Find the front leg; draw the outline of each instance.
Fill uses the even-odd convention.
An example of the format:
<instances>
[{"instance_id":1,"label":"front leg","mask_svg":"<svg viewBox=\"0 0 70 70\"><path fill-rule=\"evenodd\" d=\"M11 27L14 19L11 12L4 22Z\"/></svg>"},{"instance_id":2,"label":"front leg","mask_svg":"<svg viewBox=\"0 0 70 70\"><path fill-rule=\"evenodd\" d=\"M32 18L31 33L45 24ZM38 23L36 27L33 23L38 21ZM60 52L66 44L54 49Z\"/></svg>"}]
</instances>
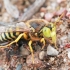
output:
<instances>
[{"instance_id":1,"label":"front leg","mask_svg":"<svg viewBox=\"0 0 70 70\"><path fill-rule=\"evenodd\" d=\"M32 40L30 40L28 44L32 55L32 61L34 65L34 57L33 50L31 44L32 46Z\"/></svg>"},{"instance_id":2,"label":"front leg","mask_svg":"<svg viewBox=\"0 0 70 70\"><path fill-rule=\"evenodd\" d=\"M43 43L42 49L44 49L45 45L45 39L43 38L39 41L42 43Z\"/></svg>"}]
</instances>

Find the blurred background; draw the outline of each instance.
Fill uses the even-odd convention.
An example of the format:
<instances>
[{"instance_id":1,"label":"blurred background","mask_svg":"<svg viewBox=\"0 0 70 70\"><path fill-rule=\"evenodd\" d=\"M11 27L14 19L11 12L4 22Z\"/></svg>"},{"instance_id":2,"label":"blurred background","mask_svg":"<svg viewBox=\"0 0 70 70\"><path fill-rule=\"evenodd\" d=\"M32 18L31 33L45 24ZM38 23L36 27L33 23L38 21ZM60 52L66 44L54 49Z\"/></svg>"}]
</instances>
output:
<instances>
[{"instance_id":1,"label":"blurred background","mask_svg":"<svg viewBox=\"0 0 70 70\"><path fill-rule=\"evenodd\" d=\"M57 36L57 40L58 50L51 46L47 46L45 50L44 51L40 50L39 51L39 47L42 48L38 45L35 46L37 46L36 49L38 50L33 50L35 51L34 53L36 61L35 66L33 69L34 64L32 67L32 61L31 57L32 57L29 50L26 48L27 46L28 47L27 44L23 44L20 49L20 56L12 55L13 56L7 55L11 53L9 53L9 49L5 50L4 49L0 49L0 70L70 70L70 48L69 50L70 46L70 0L0 0L0 25L6 25L5 24L7 25L2 27L0 26L0 32L1 30L0 35L2 31L3 33L3 27L5 27L10 24L9 23L13 24L14 22L14 24L18 22L20 23L22 21L26 21L33 18L38 19L40 18L45 20L49 22L50 23L51 21L54 25L54 23L63 13L63 17L57 22L56 30ZM48 56L49 52L51 56ZM13 50L11 49L10 49L11 51ZM53 50L48 50L50 49L51 49ZM4 30L6 31L5 28ZM54 57L52 56L55 55ZM24 46L26 46L25 48ZM26 54L26 58L25 56ZM48 51L48 54L47 52Z\"/></svg>"},{"instance_id":2,"label":"blurred background","mask_svg":"<svg viewBox=\"0 0 70 70\"><path fill-rule=\"evenodd\" d=\"M70 1L68 0L42 0L44 1L40 0L40 1L34 0L0 0L0 21L7 22L19 21L19 20L23 21L25 19L23 18L27 18L25 20L32 18L43 18L49 21L50 21L50 19L56 15L57 16L58 16L63 12L64 12L68 11L67 15L66 13L67 17L70 15ZM36 10L32 11L29 9L31 9L33 8ZM30 6L37 6L35 8ZM31 11L29 13L27 11ZM36 1L35 5L34 3ZM27 16L29 15L30 17ZM27 14L25 13L27 12ZM48 15L48 19L47 17ZM37 4L38 3L40 4Z\"/></svg>"}]
</instances>

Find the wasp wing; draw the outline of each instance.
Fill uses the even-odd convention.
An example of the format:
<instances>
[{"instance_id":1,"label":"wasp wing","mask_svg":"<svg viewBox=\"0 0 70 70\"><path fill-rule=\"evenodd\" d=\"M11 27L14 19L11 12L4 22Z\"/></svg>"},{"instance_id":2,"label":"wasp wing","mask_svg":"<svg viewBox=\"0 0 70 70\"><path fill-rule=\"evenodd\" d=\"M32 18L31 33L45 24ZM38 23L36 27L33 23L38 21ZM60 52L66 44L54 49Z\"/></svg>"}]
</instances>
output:
<instances>
[{"instance_id":1,"label":"wasp wing","mask_svg":"<svg viewBox=\"0 0 70 70\"><path fill-rule=\"evenodd\" d=\"M12 32L10 31L15 32L20 32L18 31L23 32L30 32L30 28L23 22L19 22L21 23L12 24L2 25L0 25L0 34L4 32Z\"/></svg>"}]
</instances>

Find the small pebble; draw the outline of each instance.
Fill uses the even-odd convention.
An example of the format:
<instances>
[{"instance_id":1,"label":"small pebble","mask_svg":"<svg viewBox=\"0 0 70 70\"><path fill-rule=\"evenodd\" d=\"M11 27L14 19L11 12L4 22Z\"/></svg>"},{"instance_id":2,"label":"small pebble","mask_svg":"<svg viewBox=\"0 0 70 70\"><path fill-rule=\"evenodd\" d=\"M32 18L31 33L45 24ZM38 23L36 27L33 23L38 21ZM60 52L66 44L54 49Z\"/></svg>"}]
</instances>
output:
<instances>
[{"instance_id":1,"label":"small pebble","mask_svg":"<svg viewBox=\"0 0 70 70\"><path fill-rule=\"evenodd\" d=\"M68 51L68 57L70 60L70 51Z\"/></svg>"},{"instance_id":2,"label":"small pebble","mask_svg":"<svg viewBox=\"0 0 70 70\"><path fill-rule=\"evenodd\" d=\"M41 51L39 54L39 58L42 60L43 60L45 55L45 51Z\"/></svg>"},{"instance_id":3,"label":"small pebble","mask_svg":"<svg viewBox=\"0 0 70 70\"><path fill-rule=\"evenodd\" d=\"M45 13L44 15L44 12L41 12L40 15L42 17L44 17Z\"/></svg>"},{"instance_id":4,"label":"small pebble","mask_svg":"<svg viewBox=\"0 0 70 70\"><path fill-rule=\"evenodd\" d=\"M0 65L0 70L5 70L1 67Z\"/></svg>"},{"instance_id":5,"label":"small pebble","mask_svg":"<svg viewBox=\"0 0 70 70\"><path fill-rule=\"evenodd\" d=\"M24 56L26 56L30 54L30 53L27 49L22 46L20 49L21 50L20 54Z\"/></svg>"},{"instance_id":6,"label":"small pebble","mask_svg":"<svg viewBox=\"0 0 70 70\"><path fill-rule=\"evenodd\" d=\"M18 64L16 68L16 70L21 70L22 68L22 64Z\"/></svg>"},{"instance_id":7,"label":"small pebble","mask_svg":"<svg viewBox=\"0 0 70 70\"><path fill-rule=\"evenodd\" d=\"M45 14L45 18L47 21L51 21L51 20L54 15L53 13L47 13Z\"/></svg>"},{"instance_id":8,"label":"small pebble","mask_svg":"<svg viewBox=\"0 0 70 70\"><path fill-rule=\"evenodd\" d=\"M26 8L24 8L24 12L25 12L29 9Z\"/></svg>"},{"instance_id":9,"label":"small pebble","mask_svg":"<svg viewBox=\"0 0 70 70\"><path fill-rule=\"evenodd\" d=\"M51 62L55 60L54 59L52 56L50 59Z\"/></svg>"},{"instance_id":10,"label":"small pebble","mask_svg":"<svg viewBox=\"0 0 70 70\"><path fill-rule=\"evenodd\" d=\"M63 61L66 62L67 60L65 57Z\"/></svg>"},{"instance_id":11,"label":"small pebble","mask_svg":"<svg viewBox=\"0 0 70 70\"><path fill-rule=\"evenodd\" d=\"M56 56L57 56L59 52L54 48L50 45L48 45L47 50L47 55Z\"/></svg>"},{"instance_id":12,"label":"small pebble","mask_svg":"<svg viewBox=\"0 0 70 70\"><path fill-rule=\"evenodd\" d=\"M46 12L46 8L43 7L39 10L42 12Z\"/></svg>"},{"instance_id":13,"label":"small pebble","mask_svg":"<svg viewBox=\"0 0 70 70\"><path fill-rule=\"evenodd\" d=\"M30 4L29 1L26 1L26 5L27 7L31 5Z\"/></svg>"},{"instance_id":14,"label":"small pebble","mask_svg":"<svg viewBox=\"0 0 70 70\"><path fill-rule=\"evenodd\" d=\"M55 10L57 6L57 3L55 2L54 1L51 5L52 10Z\"/></svg>"}]
</instances>

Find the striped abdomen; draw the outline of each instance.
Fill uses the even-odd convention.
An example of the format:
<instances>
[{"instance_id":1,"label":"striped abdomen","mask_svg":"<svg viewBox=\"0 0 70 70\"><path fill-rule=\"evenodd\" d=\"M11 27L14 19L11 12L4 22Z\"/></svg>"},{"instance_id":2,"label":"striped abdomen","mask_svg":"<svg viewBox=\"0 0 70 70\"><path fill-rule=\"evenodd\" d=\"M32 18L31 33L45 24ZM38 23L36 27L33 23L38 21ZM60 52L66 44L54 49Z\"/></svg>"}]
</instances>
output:
<instances>
[{"instance_id":1,"label":"striped abdomen","mask_svg":"<svg viewBox=\"0 0 70 70\"><path fill-rule=\"evenodd\" d=\"M10 40L16 39L16 37L20 34L19 29L19 27L14 27L16 28L10 27L8 28L7 29L6 27L5 32L1 33L0 36L0 41L2 42Z\"/></svg>"},{"instance_id":2,"label":"striped abdomen","mask_svg":"<svg viewBox=\"0 0 70 70\"><path fill-rule=\"evenodd\" d=\"M10 40L16 39L16 37L21 33L19 32L5 32L1 34L0 37L0 41L2 42Z\"/></svg>"}]
</instances>

